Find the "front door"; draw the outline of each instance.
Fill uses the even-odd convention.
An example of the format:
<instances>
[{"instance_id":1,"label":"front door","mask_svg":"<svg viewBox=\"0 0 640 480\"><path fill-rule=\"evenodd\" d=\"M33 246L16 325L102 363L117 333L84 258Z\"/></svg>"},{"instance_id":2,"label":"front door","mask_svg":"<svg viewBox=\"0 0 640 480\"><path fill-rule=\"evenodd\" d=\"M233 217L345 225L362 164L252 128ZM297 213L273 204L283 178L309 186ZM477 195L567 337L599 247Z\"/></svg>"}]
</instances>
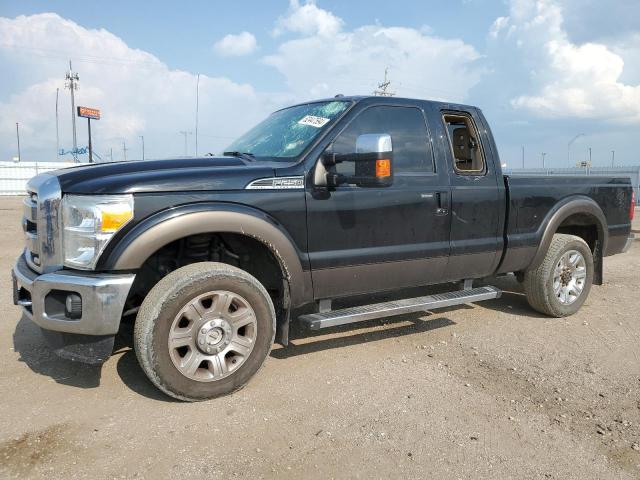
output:
<instances>
[{"instance_id":1,"label":"front door","mask_svg":"<svg viewBox=\"0 0 640 480\"><path fill-rule=\"evenodd\" d=\"M444 273L449 253L449 196L448 177L444 169L436 169L428 129L423 110L414 105L374 105L361 108L328 148L335 154L355 154L356 138L363 134L388 134L392 137L394 178L393 185L388 187L367 188L345 185L327 189L309 187L306 193L308 217L308 248L314 288L315 299L332 298L368 292L389 290L438 282ZM336 172L353 176L355 164L346 162L336 165Z\"/></svg>"}]
</instances>

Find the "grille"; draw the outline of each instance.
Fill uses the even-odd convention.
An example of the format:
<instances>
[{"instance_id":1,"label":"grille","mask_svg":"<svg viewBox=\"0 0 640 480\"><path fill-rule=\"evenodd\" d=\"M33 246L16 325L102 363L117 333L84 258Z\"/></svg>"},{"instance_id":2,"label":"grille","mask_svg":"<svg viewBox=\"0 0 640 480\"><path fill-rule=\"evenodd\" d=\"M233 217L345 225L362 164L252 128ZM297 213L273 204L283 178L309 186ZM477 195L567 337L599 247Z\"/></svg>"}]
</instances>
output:
<instances>
[{"instance_id":1,"label":"grille","mask_svg":"<svg viewBox=\"0 0 640 480\"><path fill-rule=\"evenodd\" d=\"M40 255L40 244L38 236L38 197L37 192L29 191L24 201L23 229L25 234L26 246L25 255L27 262L31 268L39 271L41 266Z\"/></svg>"},{"instance_id":2,"label":"grille","mask_svg":"<svg viewBox=\"0 0 640 480\"><path fill-rule=\"evenodd\" d=\"M35 271L45 273L62 268L61 252L60 213L61 190L57 177L49 174L41 174L31 179L27 185L27 195L23 201L23 218L22 222L25 238L25 259L30 268Z\"/></svg>"}]
</instances>

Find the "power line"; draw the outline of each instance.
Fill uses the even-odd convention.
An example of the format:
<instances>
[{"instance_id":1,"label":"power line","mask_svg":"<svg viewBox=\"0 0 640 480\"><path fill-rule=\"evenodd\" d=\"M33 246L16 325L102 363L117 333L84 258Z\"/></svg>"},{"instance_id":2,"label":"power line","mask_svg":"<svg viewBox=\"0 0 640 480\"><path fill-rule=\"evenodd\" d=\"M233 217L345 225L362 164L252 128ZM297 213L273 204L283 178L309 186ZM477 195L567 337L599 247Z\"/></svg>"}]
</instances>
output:
<instances>
[{"instance_id":1,"label":"power line","mask_svg":"<svg viewBox=\"0 0 640 480\"><path fill-rule=\"evenodd\" d=\"M123 65L138 65L144 68L154 68L167 67L159 59L145 60L130 59L122 57L110 57L82 54L75 52L45 49L33 47L27 47L0 43L0 48L28 51L32 55L38 56L52 60L62 58L67 59L72 53L74 61L84 63Z\"/></svg>"},{"instance_id":2,"label":"power line","mask_svg":"<svg viewBox=\"0 0 640 480\"><path fill-rule=\"evenodd\" d=\"M199 136L209 138L219 139L230 140L234 140L238 137L230 136L225 136L213 135L199 134Z\"/></svg>"}]
</instances>

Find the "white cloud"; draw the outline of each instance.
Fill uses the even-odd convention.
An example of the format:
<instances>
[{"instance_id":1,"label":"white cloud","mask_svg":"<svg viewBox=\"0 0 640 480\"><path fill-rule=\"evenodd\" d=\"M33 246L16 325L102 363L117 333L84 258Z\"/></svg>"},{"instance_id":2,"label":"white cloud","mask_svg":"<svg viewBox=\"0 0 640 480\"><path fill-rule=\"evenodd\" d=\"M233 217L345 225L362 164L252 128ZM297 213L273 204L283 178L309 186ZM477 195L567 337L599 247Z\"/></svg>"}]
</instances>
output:
<instances>
[{"instance_id":1,"label":"white cloud","mask_svg":"<svg viewBox=\"0 0 640 480\"><path fill-rule=\"evenodd\" d=\"M299 97L331 96L338 93L351 94L370 94L382 78L385 67L389 67L393 90L400 95L458 101L464 100L473 86L478 83L483 73L482 68L477 65L480 55L473 47L457 39L446 39L431 35L424 31L411 28L374 25L363 26L350 31L344 30L342 20L311 2L302 5L292 0L288 15L278 20L278 28L300 33L302 37L287 41L280 45L276 53L265 57L264 62L278 69L285 77L290 89Z\"/></svg>"},{"instance_id":2,"label":"white cloud","mask_svg":"<svg viewBox=\"0 0 640 480\"><path fill-rule=\"evenodd\" d=\"M74 61L73 67L80 75L80 86L76 96L76 104L97 107L102 110L102 119L92 125L95 149L103 158L113 148L114 158L121 158L123 140L131 150L127 158L140 158L139 135L145 135L146 157L163 157L183 154L180 130L194 131L196 75L171 68L149 53L129 47L118 37L103 29L88 29L54 14L48 13L13 18L0 18L0 53L3 59L3 72L18 72L24 85L13 92L4 91L0 101L0 160L12 157L15 140L15 122L20 122L23 158L49 160L55 157L55 102L56 88L60 88L60 130L61 146L67 150L71 147L69 91L64 88L64 76L70 56ZM199 153L218 151L253 124L282 103L282 97L260 95L251 85L233 82L229 78L200 75L200 91ZM79 145L86 145L86 123L78 120ZM191 135L189 153L193 155L194 139Z\"/></svg>"},{"instance_id":3,"label":"white cloud","mask_svg":"<svg viewBox=\"0 0 640 480\"><path fill-rule=\"evenodd\" d=\"M257 42L255 36L249 32L245 31L238 34L228 34L214 44L213 48L216 53L221 56L243 56L254 52L257 48Z\"/></svg>"},{"instance_id":4,"label":"white cloud","mask_svg":"<svg viewBox=\"0 0 640 480\"><path fill-rule=\"evenodd\" d=\"M514 45L520 52L522 61L530 63L533 92L518 96L512 100L512 106L530 111L538 115L550 117L574 117L615 120L621 122L640 122L640 85L631 85L621 82L624 66L623 58L606 45L594 42L579 44L571 42L563 26L563 10L555 0L511 0L509 17L497 19L490 31L490 35L508 45Z\"/></svg>"},{"instance_id":5,"label":"white cloud","mask_svg":"<svg viewBox=\"0 0 640 480\"><path fill-rule=\"evenodd\" d=\"M171 69L151 53L129 47L122 39L104 29L88 29L52 13L0 19L0 54L5 72L19 72L20 82L4 89L0 98L0 160L14 155L15 122L20 122L24 158L52 159L55 155L55 92L60 88L60 145L67 150L71 148L69 93L63 86L69 57L81 78L75 104L99 107L103 118L92 127L95 150L104 157L113 148L114 158L122 158L123 140L129 149L128 158L140 158L139 135L144 135L147 157L175 156L183 153L183 143L178 131L194 131L196 76L189 72ZM463 101L483 75L479 52L461 40L440 38L423 29L369 25L347 30L342 19L310 2L302 4L292 0L286 15L276 20L276 30L294 35L280 44L275 53L264 58L264 63L273 66L284 75L287 88L275 93L261 93L249 84L236 82L224 77L200 76L200 125L199 152L218 151L232 139L270 112L288 103L337 94L370 94L382 78L385 67L389 67L393 89L398 95ZM216 44L216 51L222 55L246 53L256 48L254 35L244 31L237 35L229 35ZM86 123L78 121L78 145L86 145ZM193 154L194 137L189 136L189 153Z\"/></svg>"},{"instance_id":6,"label":"white cloud","mask_svg":"<svg viewBox=\"0 0 640 480\"><path fill-rule=\"evenodd\" d=\"M286 31L304 34L305 35L318 35L324 37L329 37L338 33L344 24L343 20L326 10L319 8L313 0L308 0L305 4L301 5L298 0L290 0L290 4L289 9L286 15L279 18L273 33L278 36Z\"/></svg>"}]
</instances>

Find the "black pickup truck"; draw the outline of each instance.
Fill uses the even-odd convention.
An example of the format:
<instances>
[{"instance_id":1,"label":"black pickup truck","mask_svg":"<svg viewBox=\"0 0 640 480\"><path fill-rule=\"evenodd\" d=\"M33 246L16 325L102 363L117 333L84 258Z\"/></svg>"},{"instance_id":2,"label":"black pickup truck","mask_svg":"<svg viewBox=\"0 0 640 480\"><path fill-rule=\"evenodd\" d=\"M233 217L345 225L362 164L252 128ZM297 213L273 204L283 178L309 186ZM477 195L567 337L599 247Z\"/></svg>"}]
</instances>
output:
<instances>
[{"instance_id":1,"label":"black pickup truck","mask_svg":"<svg viewBox=\"0 0 640 480\"><path fill-rule=\"evenodd\" d=\"M592 284L603 283L603 257L623 252L631 246L632 189L628 178L505 177L488 123L479 109L469 106L399 98L340 96L280 109L229 146L222 156L89 165L38 175L28 183L23 224L27 247L14 266L14 300L40 328L60 356L98 364L110 356L122 318L135 316L134 347L143 370L158 388L179 400L202 400L231 392L245 385L262 365L274 341L287 345L291 317L313 330L381 317L497 298L501 292L493 286L473 286L473 280L512 272L522 282L532 308L557 318L575 313L585 301ZM446 283L452 285L445 293L332 310L332 299ZM299 314L304 305L310 313Z\"/></svg>"}]
</instances>

